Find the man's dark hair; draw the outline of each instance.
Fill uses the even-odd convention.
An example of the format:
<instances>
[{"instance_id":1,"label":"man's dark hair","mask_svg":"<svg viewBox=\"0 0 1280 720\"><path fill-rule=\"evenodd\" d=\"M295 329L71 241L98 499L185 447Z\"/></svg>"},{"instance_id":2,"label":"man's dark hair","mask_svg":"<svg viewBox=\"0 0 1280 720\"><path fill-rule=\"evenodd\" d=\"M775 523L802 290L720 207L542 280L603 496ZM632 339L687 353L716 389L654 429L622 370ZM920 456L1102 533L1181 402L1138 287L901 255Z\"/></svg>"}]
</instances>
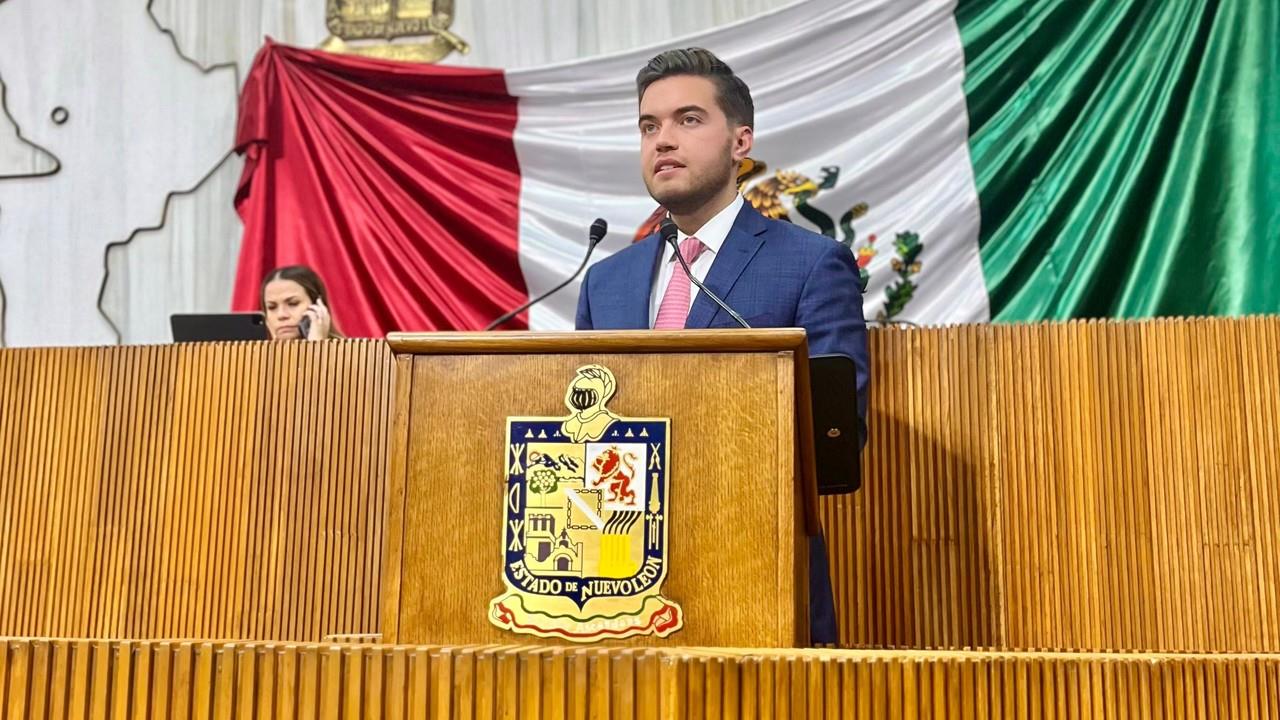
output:
<instances>
[{"instance_id":1,"label":"man's dark hair","mask_svg":"<svg viewBox=\"0 0 1280 720\"><path fill-rule=\"evenodd\" d=\"M684 75L703 77L712 81L716 86L718 104L730 122L736 125L754 126L754 107L749 88L744 81L734 74L730 67L710 51L700 48L686 48L666 51L652 58L636 76L638 98L642 98L648 87L653 83L663 78Z\"/></svg>"}]
</instances>

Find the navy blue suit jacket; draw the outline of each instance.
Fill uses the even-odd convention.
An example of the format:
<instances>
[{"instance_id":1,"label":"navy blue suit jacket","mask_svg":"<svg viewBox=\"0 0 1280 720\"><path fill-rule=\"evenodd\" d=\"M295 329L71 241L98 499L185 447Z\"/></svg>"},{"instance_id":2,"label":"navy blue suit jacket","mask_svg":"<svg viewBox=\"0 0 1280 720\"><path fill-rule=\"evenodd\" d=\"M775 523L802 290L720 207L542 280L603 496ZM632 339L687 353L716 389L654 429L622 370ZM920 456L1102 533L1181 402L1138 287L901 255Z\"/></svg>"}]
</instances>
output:
<instances>
[{"instance_id":1,"label":"navy blue suit jacket","mask_svg":"<svg viewBox=\"0 0 1280 720\"><path fill-rule=\"evenodd\" d=\"M753 327L799 327L806 330L810 355L843 354L855 360L858 382L858 412L865 428L869 368L866 327L863 314L861 284L852 251L832 239L783 221L769 220L745 203L714 260L704 283ZM581 287L576 318L576 329L649 329L650 293L664 243L656 233L591 266ZM686 328L733 328L739 325L710 299L698 291L686 322Z\"/></svg>"}]
</instances>

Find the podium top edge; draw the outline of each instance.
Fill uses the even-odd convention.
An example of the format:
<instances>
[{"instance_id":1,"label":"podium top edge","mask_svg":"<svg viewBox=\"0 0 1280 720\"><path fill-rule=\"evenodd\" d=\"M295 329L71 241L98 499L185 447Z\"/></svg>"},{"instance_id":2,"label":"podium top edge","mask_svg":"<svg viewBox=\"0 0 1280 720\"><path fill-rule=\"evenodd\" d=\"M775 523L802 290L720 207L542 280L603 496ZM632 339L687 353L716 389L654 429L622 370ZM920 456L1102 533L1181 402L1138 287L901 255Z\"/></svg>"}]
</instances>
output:
<instances>
[{"instance_id":1,"label":"podium top edge","mask_svg":"<svg viewBox=\"0 0 1280 720\"><path fill-rule=\"evenodd\" d=\"M799 328L772 328L768 329L720 329L663 331L641 330L615 330L560 332L472 332L388 333L386 340L391 350L399 354L443 355L488 354L554 354L621 353L773 352L794 351L806 346L806 332Z\"/></svg>"}]
</instances>

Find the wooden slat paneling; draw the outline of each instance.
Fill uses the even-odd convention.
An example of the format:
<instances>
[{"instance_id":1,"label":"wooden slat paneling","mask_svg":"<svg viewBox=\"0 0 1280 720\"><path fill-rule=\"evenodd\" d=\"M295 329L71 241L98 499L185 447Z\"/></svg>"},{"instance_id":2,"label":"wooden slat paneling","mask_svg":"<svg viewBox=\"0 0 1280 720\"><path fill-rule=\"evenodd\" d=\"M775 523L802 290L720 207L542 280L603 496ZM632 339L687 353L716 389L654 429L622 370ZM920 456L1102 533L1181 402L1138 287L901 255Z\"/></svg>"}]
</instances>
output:
<instances>
[{"instance_id":1,"label":"wooden slat paneling","mask_svg":"<svg viewBox=\"0 0 1280 720\"><path fill-rule=\"evenodd\" d=\"M1280 317L970 326L922 330L881 330L872 333L872 413L862 492L852 496L824 498L821 510L830 545L843 645L859 647L924 647L1251 652L1280 650L1280 522Z\"/></svg>"},{"instance_id":2,"label":"wooden slat paneling","mask_svg":"<svg viewBox=\"0 0 1280 720\"><path fill-rule=\"evenodd\" d=\"M464 647L107 641L0 639L0 685L5 719L18 720L52 717L52 708L72 708L71 717L94 719L140 717L404 718L517 717L574 718L879 718L1094 717L1127 718L1169 717L1271 720L1275 707L1280 655L1110 654L887 651L737 651L733 650L468 646ZM52 661L60 656L72 668L88 668L89 683L74 681ZM194 678L166 659L186 656L197 670Z\"/></svg>"},{"instance_id":3,"label":"wooden slat paneling","mask_svg":"<svg viewBox=\"0 0 1280 720\"><path fill-rule=\"evenodd\" d=\"M1280 318L975 326L872 332L872 417L862 492L822 501L844 644L848 646L1280 652L1280 386ZM395 363L383 342L0 350L0 633L26 636L169 637L315 640L337 633L377 633L384 533L388 503L387 468L407 451L389 447ZM1058 688L1094 680L1067 674ZM623 663L610 671L636 673L641 666ZM406 663L402 683L418 682Z\"/></svg>"},{"instance_id":4,"label":"wooden slat paneling","mask_svg":"<svg viewBox=\"0 0 1280 720\"><path fill-rule=\"evenodd\" d=\"M345 342L184 345L126 348L0 350L0 356L0 570L0 634L108 637L167 637L319 640L332 633L376 633L393 361L383 342Z\"/></svg>"}]
</instances>

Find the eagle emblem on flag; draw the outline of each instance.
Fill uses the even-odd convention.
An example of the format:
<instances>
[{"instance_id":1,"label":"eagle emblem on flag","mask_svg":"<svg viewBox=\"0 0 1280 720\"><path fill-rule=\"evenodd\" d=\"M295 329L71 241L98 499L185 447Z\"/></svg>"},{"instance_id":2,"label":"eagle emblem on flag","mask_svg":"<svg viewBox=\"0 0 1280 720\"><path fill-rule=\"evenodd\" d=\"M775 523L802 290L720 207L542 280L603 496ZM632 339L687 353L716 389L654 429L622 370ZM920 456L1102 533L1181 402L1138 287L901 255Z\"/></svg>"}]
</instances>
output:
<instances>
[{"instance_id":1,"label":"eagle emblem on flag","mask_svg":"<svg viewBox=\"0 0 1280 720\"><path fill-rule=\"evenodd\" d=\"M738 167L737 184L745 202L769 219L794 222L793 212L818 232L848 247L854 254L863 291L867 290L872 274L871 263L881 251L877 244L877 234L869 234L860 239L854 224L871 210L867 202L858 202L847 209L838 220L811 202L822 192L835 188L840 175L839 166L822 166L820 179L815 180L795 170L777 170L769 173L767 163L748 157ZM895 278L885 287L883 304L876 317L879 322L897 322L919 288L919 275L924 267L921 258L925 246L916 231L897 232L892 244L894 254L888 265ZM657 232L668 211L658 206L633 234L635 243Z\"/></svg>"},{"instance_id":2,"label":"eagle emblem on flag","mask_svg":"<svg viewBox=\"0 0 1280 720\"><path fill-rule=\"evenodd\" d=\"M507 591L490 601L489 618L494 625L513 632L576 642L589 642L642 635L667 636L683 627L682 608L659 594L667 569L669 418L621 418L606 406L618 388L614 374L601 364L578 368L563 398L570 413L567 417L508 417L504 466L502 575Z\"/></svg>"}]
</instances>

